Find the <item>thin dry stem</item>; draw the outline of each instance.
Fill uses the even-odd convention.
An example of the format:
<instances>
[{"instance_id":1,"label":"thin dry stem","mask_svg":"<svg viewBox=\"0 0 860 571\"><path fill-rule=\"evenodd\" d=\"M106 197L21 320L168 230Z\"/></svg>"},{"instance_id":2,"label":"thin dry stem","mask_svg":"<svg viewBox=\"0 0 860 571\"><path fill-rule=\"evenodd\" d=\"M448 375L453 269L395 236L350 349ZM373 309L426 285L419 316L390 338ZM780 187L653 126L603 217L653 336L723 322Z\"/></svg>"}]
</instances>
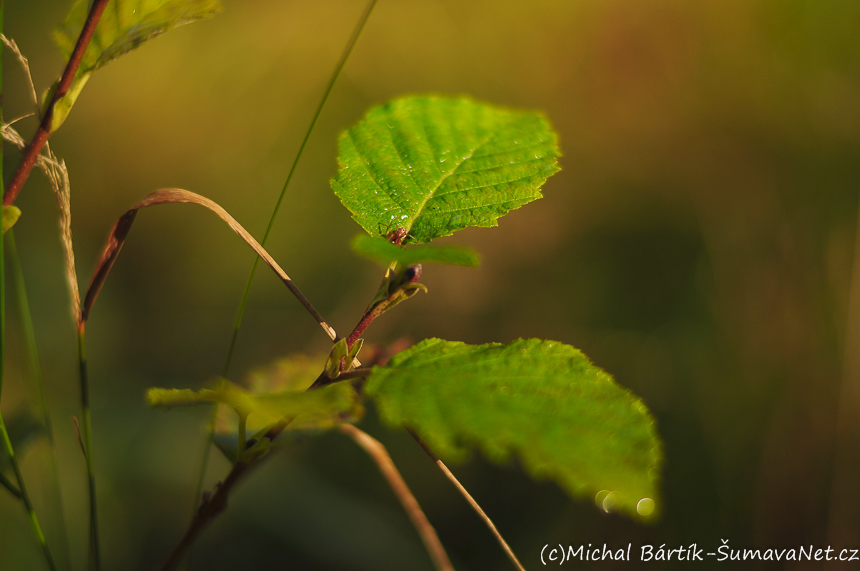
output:
<instances>
[{"instance_id":1,"label":"thin dry stem","mask_svg":"<svg viewBox=\"0 0 860 571\"><path fill-rule=\"evenodd\" d=\"M66 278L72 302L72 313L76 323L80 323L81 315L81 302L78 282L75 269L75 257L73 247L71 224L70 195L70 184L68 170L64 161L57 158L52 152L50 147L46 145L43 152L37 159L36 165L44 172L54 193L57 200L60 212L60 221L61 240L64 251ZM26 142L9 124L5 124L2 131L3 138L19 148L23 148Z\"/></svg>"},{"instance_id":2,"label":"thin dry stem","mask_svg":"<svg viewBox=\"0 0 860 571\"><path fill-rule=\"evenodd\" d=\"M514 565L521 571L525 571L524 567L520 563L512 550L500 533L492 521L470 494L462 485L442 461L437 459L436 464L466 499L476 512L484 521L496 538Z\"/></svg>"},{"instance_id":3,"label":"thin dry stem","mask_svg":"<svg viewBox=\"0 0 860 571\"><path fill-rule=\"evenodd\" d=\"M316 320L333 341L337 338L335 330L329 325L278 264L253 236L244 229L228 212L215 202L205 197L183 189L171 188L155 191L136 204L118 219L111 231L103 250L84 300L82 320L86 320L105 280L122 247L139 209L161 204L176 203L186 203L200 205L210 210L220 218L257 253L260 258L274 271L303 306Z\"/></svg>"},{"instance_id":4,"label":"thin dry stem","mask_svg":"<svg viewBox=\"0 0 860 571\"><path fill-rule=\"evenodd\" d=\"M472 496L447 467L418 436L413 430L408 429L409 433L431 458L445 475L455 486L485 523L491 531L513 564L521 571L526 571L517 558L492 521Z\"/></svg>"},{"instance_id":5,"label":"thin dry stem","mask_svg":"<svg viewBox=\"0 0 860 571\"><path fill-rule=\"evenodd\" d=\"M376 463L381 473L385 477L419 534L433 561L436 568L441 571L453 571L453 567L433 527L428 520L394 464L384 445L370 435L350 424L342 424L339 429L352 439L367 452Z\"/></svg>"},{"instance_id":6,"label":"thin dry stem","mask_svg":"<svg viewBox=\"0 0 860 571\"><path fill-rule=\"evenodd\" d=\"M6 37L6 36L0 33L0 39L15 55L22 67L26 77L32 101L36 107L37 115L41 112L38 105L38 98L30 70L28 59L22 54L15 41Z\"/></svg>"}]
</instances>

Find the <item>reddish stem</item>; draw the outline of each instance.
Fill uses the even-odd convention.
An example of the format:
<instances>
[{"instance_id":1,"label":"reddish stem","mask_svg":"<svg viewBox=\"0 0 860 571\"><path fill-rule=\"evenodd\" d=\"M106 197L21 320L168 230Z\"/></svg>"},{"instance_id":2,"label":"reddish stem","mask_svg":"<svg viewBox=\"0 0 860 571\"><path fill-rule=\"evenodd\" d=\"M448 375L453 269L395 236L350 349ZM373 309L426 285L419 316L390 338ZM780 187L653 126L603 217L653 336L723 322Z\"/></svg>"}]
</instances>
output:
<instances>
[{"instance_id":1,"label":"reddish stem","mask_svg":"<svg viewBox=\"0 0 860 571\"><path fill-rule=\"evenodd\" d=\"M91 40L99 20L109 0L95 0L92 6L64 71L59 81L38 129L33 138L26 148L20 164L8 186L3 198L4 206L11 205L16 199L37 160L40 153L51 134L51 127L55 103L68 92L76 73L80 66L87 47Z\"/></svg>"},{"instance_id":2,"label":"reddish stem","mask_svg":"<svg viewBox=\"0 0 860 571\"><path fill-rule=\"evenodd\" d=\"M186 551L209 522L226 509L227 505L227 499L232 488L251 465L238 461L233 467L223 482L219 484L211 495L203 499L189 527L164 564L160 567L158 571L169 571L175 569L182 559Z\"/></svg>"},{"instance_id":3,"label":"reddish stem","mask_svg":"<svg viewBox=\"0 0 860 571\"><path fill-rule=\"evenodd\" d=\"M354 344L361 336L367 328L382 312L384 308L383 304L382 304L364 314L347 339L347 346L350 350Z\"/></svg>"}]
</instances>

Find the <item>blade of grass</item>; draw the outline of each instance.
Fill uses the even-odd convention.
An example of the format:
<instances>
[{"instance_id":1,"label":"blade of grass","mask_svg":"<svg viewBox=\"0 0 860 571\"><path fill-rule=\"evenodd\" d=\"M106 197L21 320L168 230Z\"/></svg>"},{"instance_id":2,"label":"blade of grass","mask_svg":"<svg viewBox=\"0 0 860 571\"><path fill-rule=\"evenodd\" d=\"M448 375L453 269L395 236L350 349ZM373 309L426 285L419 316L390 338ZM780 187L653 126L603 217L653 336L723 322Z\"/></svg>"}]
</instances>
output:
<instances>
[{"instance_id":1,"label":"blade of grass","mask_svg":"<svg viewBox=\"0 0 860 571\"><path fill-rule=\"evenodd\" d=\"M477 502L447 467L430 449L418 436L413 430L407 430L410 434L440 469L443 473L453 484L487 526L498 542L514 566L520 571L526 571L508 544L489 517L483 510Z\"/></svg>"},{"instance_id":2,"label":"blade of grass","mask_svg":"<svg viewBox=\"0 0 860 571\"><path fill-rule=\"evenodd\" d=\"M360 35L364 28L377 1L371 0L367 5L351 35L341 56L327 84L316 110L293 162L269 220L261 245L265 247L278 213L298 164L316 124L337 80L354 48ZM226 357L221 376L227 378L254 277L261 258L256 257L251 268L236 316ZM213 409L208 426L208 433L203 453L195 491L193 509L196 510L205 479L205 475L208 464L216 418L218 413L218 404Z\"/></svg>"},{"instance_id":3,"label":"blade of grass","mask_svg":"<svg viewBox=\"0 0 860 571\"><path fill-rule=\"evenodd\" d=\"M57 570L49 548L37 516L28 493L26 489L17 459L14 452L2 414L0 414L0 437L3 441L3 445L6 453L12 466L18 485L19 492L30 520L34 535L41 548L47 564L51 571ZM0 347L3 346L2 334L0 336ZM2 366L3 359L0 357L0 366ZM0 277L0 282L2 282L2 277Z\"/></svg>"},{"instance_id":4,"label":"blade of grass","mask_svg":"<svg viewBox=\"0 0 860 571\"><path fill-rule=\"evenodd\" d=\"M442 571L453 571L454 569L441 543L435 530L428 520L414 496L409 489L393 462L384 445L368 434L350 424L341 424L339 430L355 441L372 458L387 481L407 513L415 528L418 532L437 570Z\"/></svg>"},{"instance_id":5,"label":"blade of grass","mask_svg":"<svg viewBox=\"0 0 860 571\"><path fill-rule=\"evenodd\" d=\"M91 568L97 571L101 569L97 500L94 470L91 416L88 379L85 334L85 321L81 320L77 326L78 340L78 354L83 425L81 429L87 470L90 511L89 562Z\"/></svg>"},{"instance_id":6,"label":"blade of grass","mask_svg":"<svg viewBox=\"0 0 860 571\"><path fill-rule=\"evenodd\" d=\"M119 254L139 210L148 207L164 204L186 203L202 206L215 214L223 221L264 260L305 308L314 318L330 338L336 339L336 332L324 319L281 267L250 233L219 205L210 199L186 190L174 188L156 190L126 211L115 223L104 246L83 302L80 323L86 322L104 282Z\"/></svg>"},{"instance_id":7,"label":"blade of grass","mask_svg":"<svg viewBox=\"0 0 860 571\"><path fill-rule=\"evenodd\" d=\"M71 569L70 555L68 545L68 536L65 520L61 488L59 482L59 473L54 436L44 388L44 381L40 364L30 308L22 269L15 240L14 231L10 228L5 237L6 247L11 275L14 285L17 310L24 341L24 346L29 367L29 374L38 394L42 415L42 420L46 429L50 450L48 457L48 469L50 484L54 491L57 504L57 517L61 536L60 546L67 568Z\"/></svg>"},{"instance_id":8,"label":"blade of grass","mask_svg":"<svg viewBox=\"0 0 860 571\"><path fill-rule=\"evenodd\" d=\"M3 446L13 468L18 485L17 489L29 517L35 538L40 545L47 564L51 571L56 571L56 567L52 556L23 480L18 462L1 412L0 413L0 438L3 442ZM5 284L4 235L0 228L0 394L2 394L5 364ZM3 121L2 96L3 92L2 45L0 43L0 126ZM4 27L5 6L4 1L0 0L0 34ZM0 166L3 162L3 150L2 141L0 141ZM0 193L3 193L3 185L2 176L0 176ZM12 491L12 487L8 488Z\"/></svg>"},{"instance_id":9,"label":"blade of grass","mask_svg":"<svg viewBox=\"0 0 860 571\"><path fill-rule=\"evenodd\" d=\"M12 494L15 498L21 499L22 495L20 491L6 476L0 473L0 484Z\"/></svg>"},{"instance_id":10,"label":"blade of grass","mask_svg":"<svg viewBox=\"0 0 860 571\"><path fill-rule=\"evenodd\" d=\"M70 290L72 311L78 330L79 363L82 407L85 424L83 438L79 437L86 460L90 506L89 568L99 571L100 561L94 471L90 425L89 392L85 358L82 352L84 345L80 295L76 274L71 231L70 188L68 174L65 164L54 155L47 140L50 133L46 126L50 124L53 103L59 98L55 95L46 113L42 116L39 130L25 151L25 155L13 181L12 191L3 195L10 204L14 200L34 165L43 170L56 196L60 210L60 228L65 260L67 284ZM106 3L104 0L95 0L74 51L60 81L68 87ZM39 106L27 58L23 56L14 41L2 37L3 43L11 49L21 65L27 80L33 102L39 112ZM32 343L31 363L37 365L34 369L41 378L29 314L29 306L22 313L22 319L29 320ZM26 148L23 140L12 128L4 129L3 137L20 148ZM62 499L57 484L57 495L64 541L64 552L68 561L69 555L64 518L62 514ZM53 438L43 392L39 381L42 404L47 428L53 450ZM22 280L20 286L16 288L18 292L24 292L24 300L26 304L26 292ZM23 274L19 270L16 274L16 279ZM61 91L59 86L55 93Z\"/></svg>"},{"instance_id":11,"label":"blade of grass","mask_svg":"<svg viewBox=\"0 0 860 571\"><path fill-rule=\"evenodd\" d=\"M375 5L377 0L371 0L359 20L342 54L328 83L288 174L271 216L261 244L265 247L279 211L294 173L327 100L353 49ZM238 334L242 321L254 276L259 263L260 258L256 257L252 266L237 314L225 364L221 375L226 378L228 373Z\"/></svg>"}]
</instances>

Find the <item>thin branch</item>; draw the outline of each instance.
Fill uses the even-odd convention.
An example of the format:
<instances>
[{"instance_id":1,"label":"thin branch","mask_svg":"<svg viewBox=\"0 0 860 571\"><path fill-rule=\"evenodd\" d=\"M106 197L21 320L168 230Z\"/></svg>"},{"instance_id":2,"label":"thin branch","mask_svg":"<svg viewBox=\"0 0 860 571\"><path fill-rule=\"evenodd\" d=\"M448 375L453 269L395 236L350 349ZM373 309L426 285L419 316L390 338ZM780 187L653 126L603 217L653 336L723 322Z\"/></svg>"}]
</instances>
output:
<instances>
[{"instance_id":1,"label":"thin branch","mask_svg":"<svg viewBox=\"0 0 860 571\"><path fill-rule=\"evenodd\" d=\"M252 465L239 461L233 467L223 482L219 484L211 495L204 496L188 528L164 564L159 567L159 571L171 571L181 562L185 553L209 522L226 509L228 496L232 488Z\"/></svg>"},{"instance_id":2,"label":"thin branch","mask_svg":"<svg viewBox=\"0 0 860 571\"><path fill-rule=\"evenodd\" d=\"M526 571L519 561L490 518L471 495L447 467L420 438L413 430L407 429L410 434L437 465L447 478L451 481L489 528L511 561L519 571Z\"/></svg>"},{"instance_id":3,"label":"thin branch","mask_svg":"<svg viewBox=\"0 0 860 571\"><path fill-rule=\"evenodd\" d=\"M94 1L74 48L36 133L24 152L21 162L4 194L3 202L4 206L10 205L14 202L28 177L51 133L51 127L55 103L67 93L78 69L101 16L109 0L94 0Z\"/></svg>"},{"instance_id":4,"label":"thin branch","mask_svg":"<svg viewBox=\"0 0 860 571\"><path fill-rule=\"evenodd\" d=\"M433 527L428 520L391 459L385 447L380 442L351 424L343 424L338 428L345 434L351 438L368 453L376 463L380 471L386 479L414 525L430 555L436 568L440 571L453 571L453 567Z\"/></svg>"}]
</instances>

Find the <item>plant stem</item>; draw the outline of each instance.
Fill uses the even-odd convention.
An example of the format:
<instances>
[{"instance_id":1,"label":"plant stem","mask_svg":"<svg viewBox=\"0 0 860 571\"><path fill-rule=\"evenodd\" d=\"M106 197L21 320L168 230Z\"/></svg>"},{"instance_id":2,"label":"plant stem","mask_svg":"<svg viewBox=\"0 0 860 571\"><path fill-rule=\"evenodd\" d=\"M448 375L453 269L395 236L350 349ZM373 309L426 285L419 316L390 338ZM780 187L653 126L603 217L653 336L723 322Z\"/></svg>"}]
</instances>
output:
<instances>
[{"instance_id":1,"label":"plant stem","mask_svg":"<svg viewBox=\"0 0 860 571\"><path fill-rule=\"evenodd\" d=\"M100 548L97 503L94 468L92 437L91 411L90 406L85 336L85 324L82 320L77 326L78 340L78 353L80 377L80 386L83 424L81 432L84 447L88 481L88 488L90 511L89 561L92 569L100 571Z\"/></svg>"},{"instance_id":2,"label":"plant stem","mask_svg":"<svg viewBox=\"0 0 860 571\"><path fill-rule=\"evenodd\" d=\"M4 475L0 472L0 484L16 498L21 499L22 497L21 491Z\"/></svg>"},{"instance_id":3,"label":"plant stem","mask_svg":"<svg viewBox=\"0 0 860 571\"><path fill-rule=\"evenodd\" d=\"M94 0L92 6L67 64L59 81L37 131L25 150L21 162L4 194L3 201L4 206L11 205L16 199L38 158L41 151L51 134L54 104L68 92L101 16L109 0Z\"/></svg>"},{"instance_id":4,"label":"plant stem","mask_svg":"<svg viewBox=\"0 0 860 571\"><path fill-rule=\"evenodd\" d=\"M441 543L435 530L428 520L414 496L409 489L393 462L385 447L380 442L351 424L343 424L338 428L365 450L376 463L380 471L386 479L414 525L430 555L437 570L442 571L453 571L454 569Z\"/></svg>"},{"instance_id":5,"label":"plant stem","mask_svg":"<svg viewBox=\"0 0 860 571\"><path fill-rule=\"evenodd\" d=\"M41 548L47 564L51 571L57 570L52 556L30 498L25 486L18 462L14 452L2 414L0 414L0 437L3 441L3 445L14 471L21 497L30 520L34 535Z\"/></svg>"},{"instance_id":6,"label":"plant stem","mask_svg":"<svg viewBox=\"0 0 860 571\"><path fill-rule=\"evenodd\" d=\"M18 461L1 412L0 413L0 438L3 442L3 446L11 464L17 481L19 494L29 517L35 538L41 547L47 564L51 571L56 571L55 564L40 524L25 486ZM2 394L5 364L5 277L4 232L0 227L0 394ZM0 124L2 124L3 116L2 104L3 100L2 69L2 43L0 43ZM0 0L0 33L4 32L5 6L4 1ZM2 166L3 158L3 149L2 140L0 140L0 166ZM0 192L3 186L2 176L0 176ZM7 486L8 490L13 491L14 486Z\"/></svg>"},{"instance_id":7,"label":"plant stem","mask_svg":"<svg viewBox=\"0 0 860 571\"><path fill-rule=\"evenodd\" d=\"M522 565L517 558L492 521L489 517L466 489L447 467L411 429L406 429L410 434L437 465L445 475L455 486L468 502L474 510L485 523L491 531L511 561L519 571L525 571Z\"/></svg>"},{"instance_id":8,"label":"plant stem","mask_svg":"<svg viewBox=\"0 0 860 571\"><path fill-rule=\"evenodd\" d=\"M238 461L234 465L223 482L219 484L211 495L204 496L188 528L164 564L159 567L159 571L169 571L174 569L181 561L185 553L208 523L226 508L228 496L232 488L246 471L253 465Z\"/></svg>"},{"instance_id":9,"label":"plant stem","mask_svg":"<svg viewBox=\"0 0 860 571\"><path fill-rule=\"evenodd\" d=\"M68 535L65 521L61 488L54 436L44 388L44 380L40 364L32 319L23 272L18 254L13 228L5 236L6 248L13 282L15 287L17 311L21 326L32 381L37 391L42 413L42 419L46 429L50 449L49 460L49 475L58 506L57 513L62 540L60 547L65 557L66 565L71 570L71 564L68 546Z\"/></svg>"},{"instance_id":10,"label":"plant stem","mask_svg":"<svg viewBox=\"0 0 860 571\"><path fill-rule=\"evenodd\" d=\"M332 74L302 142L292 164L267 226L261 245L266 244L294 173L327 100L332 91L335 84L355 46L360 35L375 5L377 0L371 0L359 20ZM258 255L254 260L237 313L226 357L221 376L226 378L229 371L248 300L252 283L260 260ZM219 406L215 404L209 424L207 439L202 457L194 498L194 508L197 509L198 499L201 495L210 453L215 423Z\"/></svg>"},{"instance_id":11,"label":"plant stem","mask_svg":"<svg viewBox=\"0 0 860 571\"><path fill-rule=\"evenodd\" d=\"M327 100L353 49L375 5L377 0L370 0L358 22L331 76L290 169L267 226L261 245L265 247L278 213L298 164ZM251 287L260 258L256 257L251 269L237 314L225 364L221 376L226 377L228 373L236 343L239 330L241 326Z\"/></svg>"}]
</instances>

